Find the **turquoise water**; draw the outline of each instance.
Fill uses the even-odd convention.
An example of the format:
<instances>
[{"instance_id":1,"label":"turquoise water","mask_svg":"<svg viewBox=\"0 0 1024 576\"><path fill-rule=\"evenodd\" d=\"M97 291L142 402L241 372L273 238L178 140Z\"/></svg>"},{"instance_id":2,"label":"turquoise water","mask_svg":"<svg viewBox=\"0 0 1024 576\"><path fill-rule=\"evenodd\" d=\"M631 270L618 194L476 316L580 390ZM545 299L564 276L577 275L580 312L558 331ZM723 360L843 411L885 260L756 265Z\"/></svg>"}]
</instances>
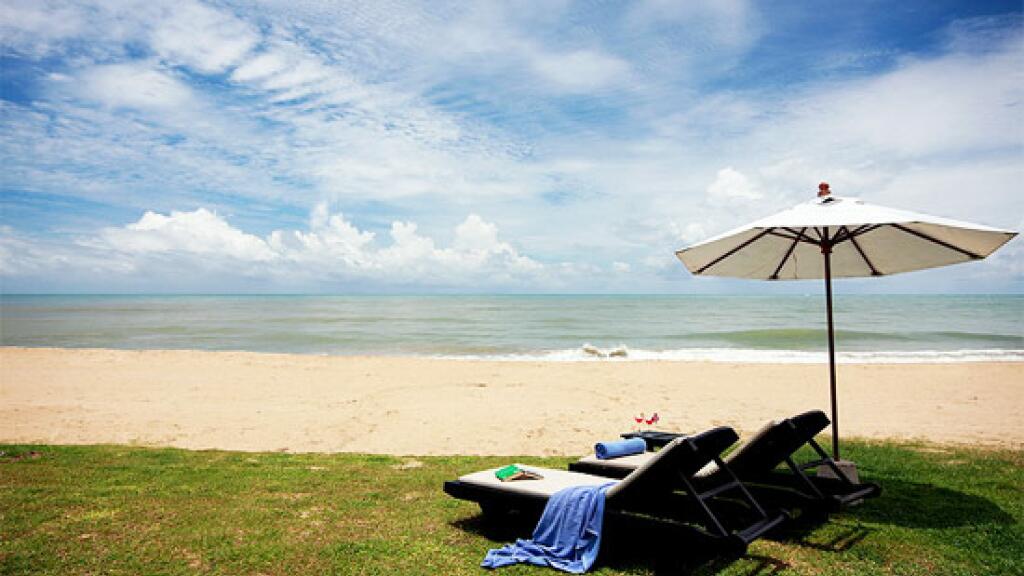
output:
<instances>
[{"instance_id":1,"label":"turquoise water","mask_svg":"<svg viewBox=\"0 0 1024 576\"><path fill-rule=\"evenodd\" d=\"M343 355L416 355L470 358L573 360L598 359L582 349L587 344L602 350L624 348L628 359L664 359L805 362L824 362L826 346L824 296L562 296L125 296L4 295L0 297L0 343L7 346L231 350ZM975 296L838 295L835 304L836 338L840 361L877 361L1024 360L1024 295Z\"/></svg>"}]
</instances>

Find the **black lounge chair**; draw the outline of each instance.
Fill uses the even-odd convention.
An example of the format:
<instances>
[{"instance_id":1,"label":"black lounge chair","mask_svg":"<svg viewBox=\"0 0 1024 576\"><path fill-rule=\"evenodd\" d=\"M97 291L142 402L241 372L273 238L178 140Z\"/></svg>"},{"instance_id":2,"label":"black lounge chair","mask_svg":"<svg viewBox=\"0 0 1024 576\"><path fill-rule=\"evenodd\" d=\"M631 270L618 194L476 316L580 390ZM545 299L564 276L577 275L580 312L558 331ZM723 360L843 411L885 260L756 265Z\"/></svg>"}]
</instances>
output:
<instances>
[{"instance_id":1,"label":"black lounge chair","mask_svg":"<svg viewBox=\"0 0 1024 576\"><path fill-rule=\"evenodd\" d=\"M698 488L719 482L723 478L735 475L751 490L761 503L793 511L797 509L814 514L827 514L855 502L879 495L882 489L875 483L854 483L835 463L813 438L831 423L821 410L813 410L779 422L772 421L725 458L729 470L724 470L712 463L696 473L695 482ZM589 456L569 465L569 470L615 478L623 477L657 453L646 453L617 459L601 460ZM795 452L806 444L818 455L817 459L798 464L794 459ZM833 478L820 475L807 475L806 469L825 466L832 471ZM778 469L785 462L789 472Z\"/></svg>"},{"instance_id":2,"label":"black lounge chair","mask_svg":"<svg viewBox=\"0 0 1024 576\"><path fill-rule=\"evenodd\" d=\"M720 459L721 453L739 439L732 428L719 427L697 435L678 438L667 445L644 464L619 481L583 473L532 467L525 467L541 474L544 479L503 482L496 479L493 469L462 476L458 480L445 482L444 491L453 497L478 503L486 516L520 515L529 520L538 520L550 496L562 488L581 485L600 485L615 482L606 492L605 529L610 533L628 533L631 526L653 527L661 534L688 535L718 551L743 554L748 544L786 519L785 513L767 513ZM692 482L695 473L711 461L717 463L722 471L716 484L706 483L702 489L697 489ZM718 499L725 494L735 495L732 500ZM745 513L736 514L737 502ZM727 506L734 510L722 511Z\"/></svg>"}]
</instances>

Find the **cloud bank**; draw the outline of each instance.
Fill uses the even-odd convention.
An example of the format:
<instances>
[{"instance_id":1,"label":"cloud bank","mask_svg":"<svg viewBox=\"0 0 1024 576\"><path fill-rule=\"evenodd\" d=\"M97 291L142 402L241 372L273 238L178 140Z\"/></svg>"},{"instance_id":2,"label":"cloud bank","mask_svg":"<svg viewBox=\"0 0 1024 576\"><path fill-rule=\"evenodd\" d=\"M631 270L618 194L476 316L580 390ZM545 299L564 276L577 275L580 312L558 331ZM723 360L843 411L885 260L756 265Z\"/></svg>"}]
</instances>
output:
<instances>
[{"instance_id":1,"label":"cloud bank","mask_svg":"<svg viewBox=\"0 0 1024 576\"><path fill-rule=\"evenodd\" d=\"M263 237L236 228L219 214L202 208L193 211L162 214L147 211L139 220L121 227L104 228L94 236L77 238L70 245L54 246L17 235L9 228L0 229L0 274L7 276L63 274L98 282L111 275L148 277L145 285L155 288L174 289L188 286L195 277L248 277L254 290L301 285L312 282L361 287L382 284L450 289L470 285L489 289L513 283L549 282L547 268L499 238L498 227L471 213L455 228L450 246L442 246L432 238L420 234L415 223L393 221L386 240L378 240L374 233L360 230L339 213L330 213L325 203L314 208L307 230L275 230Z\"/></svg>"},{"instance_id":2,"label":"cloud bank","mask_svg":"<svg viewBox=\"0 0 1024 576\"><path fill-rule=\"evenodd\" d=\"M4 289L59 291L140 289L164 277L190 290L477 290L664 291L764 290L762 285L692 280L672 258L673 250L810 197L823 179L837 192L888 205L1020 230L1024 199L1016 190L1024 177L1024 36L1021 13L922 7L912 23L856 5L805 15L746 1L642 2L619 5L594 2L482 3L414 2L227 2L118 0L9 2L0 7L0 41L7 59L4 94L0 99ZM964 289L966 278L985 278L981 291L1024 291L1017 241L977 266L886 280L880 290ZM174 268L193 270L185 287ZM833 27L839 18L858 26Z\"/></svg>"}]
</instances>

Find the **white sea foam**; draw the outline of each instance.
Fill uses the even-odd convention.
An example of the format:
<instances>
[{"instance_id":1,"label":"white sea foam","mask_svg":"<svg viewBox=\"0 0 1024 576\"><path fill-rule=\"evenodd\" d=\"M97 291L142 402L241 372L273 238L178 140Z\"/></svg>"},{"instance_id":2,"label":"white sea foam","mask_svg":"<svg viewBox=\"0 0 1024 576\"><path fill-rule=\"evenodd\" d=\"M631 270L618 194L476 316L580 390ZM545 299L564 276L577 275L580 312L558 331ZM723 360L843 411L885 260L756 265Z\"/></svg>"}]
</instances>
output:
<instances>
[{"instance_id":1,"label":"white sea foam","mask_svg":"<svg viewBox=\"0 0 1024 576\"><path fill-rule=\"evenodd\" d=\"M760 363L811 364L828 363L828 354L824 351L768 350L713 348L694 348L667 350L621 349L629 351L625 356L598 356L581 348L572 349L551 350L529 353L482 355L440 355L435 357L459 360L484 360L518 362L542 361L555 362L622 362L645 361L698 361L732 363ZM899 364L981 362L1024 362L1024 350L988 349L965 349L958 350L880 351L840 352L835 356L838 364Z\"/></svg>"}]
</instances>

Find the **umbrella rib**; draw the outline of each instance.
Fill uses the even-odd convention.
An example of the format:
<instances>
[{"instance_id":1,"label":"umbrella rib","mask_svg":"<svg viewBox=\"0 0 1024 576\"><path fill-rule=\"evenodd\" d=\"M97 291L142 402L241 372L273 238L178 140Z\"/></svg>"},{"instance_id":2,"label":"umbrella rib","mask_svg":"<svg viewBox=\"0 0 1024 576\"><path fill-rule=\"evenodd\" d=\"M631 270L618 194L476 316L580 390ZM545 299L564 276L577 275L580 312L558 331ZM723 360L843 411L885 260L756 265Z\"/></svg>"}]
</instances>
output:
<instances>
[{"instance_id":1,"label":"umbrella rib","mask_svg":"<svg viewBox=\"0 0 1024 576\"><path fill-rule=\"evenodd\" d=\"M799 231L782 259L777 267L769 278L771 280L777 280L779 273L799 242L800 242L806 228L806 227Z\"/></svg>"},{"instance_id":2,"label":"umbrella rib","mask_svg":"<svg viewBox=\"0 0 1024 576\"><path fill-rule=\"evenodd\" d=\"M849 240L853 239L853 234L846 225L841 226L836 235L832 239L833 245Z\"/></svg>"},{"instance_id":3,"label":"umbrella rib","mask_svg":"<svg viewBox=\"0 0 1024 576\"><path fill-rule=\"evenodd\" d=\"M871 271L872 276L881 276L882 274L876 269L871 261L861 247L854 236L851 236L849 239Z\"/></svg>"},{"instance_id":4,"label":"umbrella rib","mask_svg":"<svg viewBox=\"0 0 1024 576\"><path fill-rule=\"evenodd\" d=\"M783 229L790 234L781 233L776 230L771 231L771 235L790 240L803 242L814 245L818 245L818 243L804 234L807 228L806 227L802 228L799 232L788 227Z\"/></svg>"},{"instance_id":5,"label":"umbrella rib","mask_svg":"<svg viewBox=\"0 0 1024 576\"><path fill-rule=\"evenodd\" d=\"M858 236L868 233L880 227L880 224L865 224L867 225L862 225L855 229L851 230L845 226L840 229L840 233L833 239L833 243L836 244L853 239Z\"/></svg>"},{"instance_id":6,"label":"umbrella rib","mask_svg":"<svg viewBox=\"0 0 1024 576\"><path fill-rule=\"evenodd\" d=\"M774 230L774 228L768 228L722 255L716 258L709 263L697 270L696 274L701 274L711 267L716 265L727 258L730 257L747 246L768 234Z\"/></svg>"},{"instance_id":7,"label":"umbrella rib","mask_svg":"<svg viewBox=\"0 0 1024 576\"><path fill-rule=\"evenodd\" d=\"M946 248L960 253L972 259L977 260L983 259L983 256L979 255L957 246L933 237L927 234L911 229L899 224L893 223L891 226L906 233L913 235Z\"/></svg>"},{"instance_id":8,"label":"umbrella rib","mask_svg":"<svg viewBox=\"0 0 1024 576\"><path fill-rule=\"evenodd\" d=\"M859 227L850 233L850 239L872 231L882 226L881 224L866 224Z\"/></svg>"},{"instance_id":9,"label":"umbrella rib","mask_svg":"<svg viewBox=\"0 0 1024 576\"><path fill-rule=\"evenodd\" d=\"M788 227L784 229L797 237L802 237L802 241L813 243L815 242L812 239L806 235L807 226L803 226L799 231Z\"/></svg>"}]
</instances>

